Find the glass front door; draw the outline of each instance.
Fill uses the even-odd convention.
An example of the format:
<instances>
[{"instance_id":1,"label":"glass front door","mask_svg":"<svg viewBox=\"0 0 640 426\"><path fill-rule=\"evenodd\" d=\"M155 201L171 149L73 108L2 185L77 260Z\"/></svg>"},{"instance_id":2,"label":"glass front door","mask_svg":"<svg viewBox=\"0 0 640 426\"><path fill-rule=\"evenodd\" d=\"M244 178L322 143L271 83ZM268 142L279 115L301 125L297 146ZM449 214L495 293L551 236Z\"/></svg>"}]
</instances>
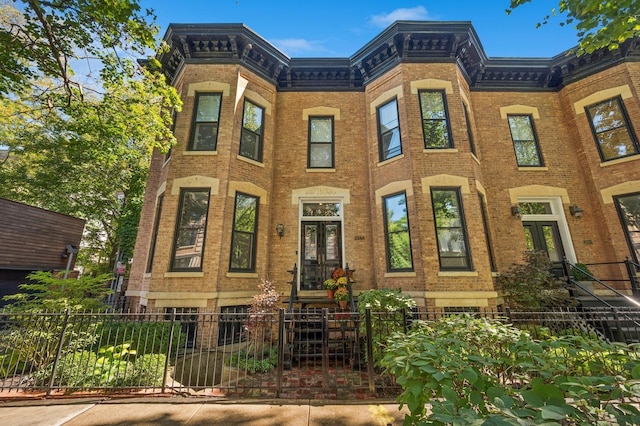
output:
<instances>
[{"instance_id":1,"label":"glass front door","mask_svg":"<svg viewBox=\"0 0 640 426\"><path fill-rule=\"evenodd\" d=\"M301 261L300 290L323 290L323 281L330 277L334 269L338 267L342 267L342 253L341 222L337 221L303 221L301 228Z\"/></svg>"},{"instance_id":2,"label":"glass front door","mask_svg":"<svg viewBox=\"0 0 640 426\"><path fill-rule=\"evenodd\" d=\"M546 253L551 261L553 272L558 276L563 276L563 267L562 263L565 257L565 255L558 227L558 223L554 221L524 221L523 224L527 246L528 250L542 251Z\"/></svg>"}]
</instances>

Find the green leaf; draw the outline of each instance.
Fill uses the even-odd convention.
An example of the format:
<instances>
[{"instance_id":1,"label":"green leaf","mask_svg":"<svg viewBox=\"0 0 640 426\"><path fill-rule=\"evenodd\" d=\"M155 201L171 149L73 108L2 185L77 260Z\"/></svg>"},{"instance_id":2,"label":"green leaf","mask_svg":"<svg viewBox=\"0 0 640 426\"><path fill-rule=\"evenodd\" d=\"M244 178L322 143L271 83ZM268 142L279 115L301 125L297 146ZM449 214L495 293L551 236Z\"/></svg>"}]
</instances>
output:
<instances>
[{"instance_id":1,"label":"green leaf","mask_svg":"<svg viewBox=\"0 0 640 426\"><path fill-rule=\"evenodd\" d=\"M467 368L462 371L460 377L461 375L461 378L469 382L470 385L473 385L477 381L479 377L478 375L473 369Z\"/></svg>"},{"instance_id":2,"label":"green leaf","mask_svg":"<svg viewBox=\"0 0 640 426\"><path fill-rule=\"evenodd\" d=\"M441 390L442 394L443 397L448 401L455 405L459 399L458 395L451 387L447 386L443 386Z\"/></svg>"},{"instance_id":3,"label":"green leaf","mask_svg":"<svg viewBox=\"0 0 640 426\"><path fill-rule=\"evenodd\" d=\"M632 378L637 380L640 379L640 363L638 364L636 364L632 370L631 373Z\"/></svg>"},{"instance_id":4,"label":"green leaf","mask_svg":"<svg viewBox=\"0 0 640 426\"><path fill-rule=\"evenodd\" d=\"M546 420L564 420L567 414L562 407L552 406L546 406L542 408L541 413L542 418Z\"/></svg>"}]
</instances>

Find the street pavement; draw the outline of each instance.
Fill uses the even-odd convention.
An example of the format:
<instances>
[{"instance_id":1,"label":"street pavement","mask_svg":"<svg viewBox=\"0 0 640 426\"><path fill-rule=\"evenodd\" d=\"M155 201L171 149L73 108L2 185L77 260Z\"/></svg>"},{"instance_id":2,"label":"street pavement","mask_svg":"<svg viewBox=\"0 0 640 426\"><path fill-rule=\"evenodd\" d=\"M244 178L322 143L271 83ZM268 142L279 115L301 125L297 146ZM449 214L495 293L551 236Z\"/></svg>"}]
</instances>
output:
<instances>
[{"instance_id":1,"label":"street pavement","mask_svg":"<svg viewBox=\"0 0 640 426\"><path fill-rule=\"evenodd\" d=\"M10 400L0 401L0 425L21 426L45 425L50 426L163 425L169 426L188 425L236 425L337 426L402 425L407 408L399 409L399 404L393 401L357 401L277 400L226 400L177 396L168 397L116 398L86 398L14 401Z\"/></svg>"}]
</instances>

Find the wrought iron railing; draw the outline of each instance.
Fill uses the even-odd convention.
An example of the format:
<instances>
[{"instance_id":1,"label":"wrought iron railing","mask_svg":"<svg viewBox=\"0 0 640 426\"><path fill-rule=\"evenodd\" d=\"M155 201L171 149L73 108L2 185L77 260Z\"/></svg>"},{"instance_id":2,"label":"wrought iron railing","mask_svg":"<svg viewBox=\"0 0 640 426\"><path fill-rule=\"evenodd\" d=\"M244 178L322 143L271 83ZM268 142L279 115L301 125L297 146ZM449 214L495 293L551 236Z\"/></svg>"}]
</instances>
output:
<instances>
[{"instance_id":1,"label":"wrought iron railing","mask_svg":"<svg viewBox=\"0 0 640 426\"><path fill-rule=\"evenodd\" d=\"M385 340L391 333L407 331L416 320L432 322L449 315L470 314L494 318L527 330L534 339L546 334L578 334L610 341L629 343L640 341L640 309L606 307L587 311L577 309L533 312L495 311L420 310L389 313L363 312L343 312L333 309L281 309L277 313L252 316L242 309L227 309L223 312L198 312L176 309L152 313L104 312L0 312L0 398L33 396L44 397L90 391L106 393L179 393L189 395L224 395L228 397L334 399L359 399L385 396L392 397L400 391L393 378L380 369L376 363L384 354Z\"/></svg>"}]
</instances>

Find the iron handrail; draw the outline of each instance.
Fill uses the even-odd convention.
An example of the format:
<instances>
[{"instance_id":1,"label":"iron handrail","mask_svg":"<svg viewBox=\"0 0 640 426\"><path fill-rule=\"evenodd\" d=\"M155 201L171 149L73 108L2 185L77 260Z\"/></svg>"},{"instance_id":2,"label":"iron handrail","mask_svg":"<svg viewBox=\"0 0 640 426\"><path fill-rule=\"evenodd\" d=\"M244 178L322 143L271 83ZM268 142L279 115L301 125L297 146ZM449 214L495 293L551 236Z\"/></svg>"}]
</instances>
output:
<instances>
[{"instance_id":1,"label":"iron handrail","mask_svg":"<svg viewBox=\"0 0 640 426\"><path fill-rule=\"evenodd\" d=\"M568 284L572 284L578 287L597 300L602 303L607 307L618 313L620 310L603 299L598 296L593 292L579 284L573 277L572 271L577 270L585 276L591 281L595 282L603 286L617 295L640 307L640 303L635 298L628 296L600 280L587 271L571 263L565 259L563 262L564 273ZM640 323L622 311L623 315L626 319L631 321L639 327Z\"/></svg>"}]
</instances>

